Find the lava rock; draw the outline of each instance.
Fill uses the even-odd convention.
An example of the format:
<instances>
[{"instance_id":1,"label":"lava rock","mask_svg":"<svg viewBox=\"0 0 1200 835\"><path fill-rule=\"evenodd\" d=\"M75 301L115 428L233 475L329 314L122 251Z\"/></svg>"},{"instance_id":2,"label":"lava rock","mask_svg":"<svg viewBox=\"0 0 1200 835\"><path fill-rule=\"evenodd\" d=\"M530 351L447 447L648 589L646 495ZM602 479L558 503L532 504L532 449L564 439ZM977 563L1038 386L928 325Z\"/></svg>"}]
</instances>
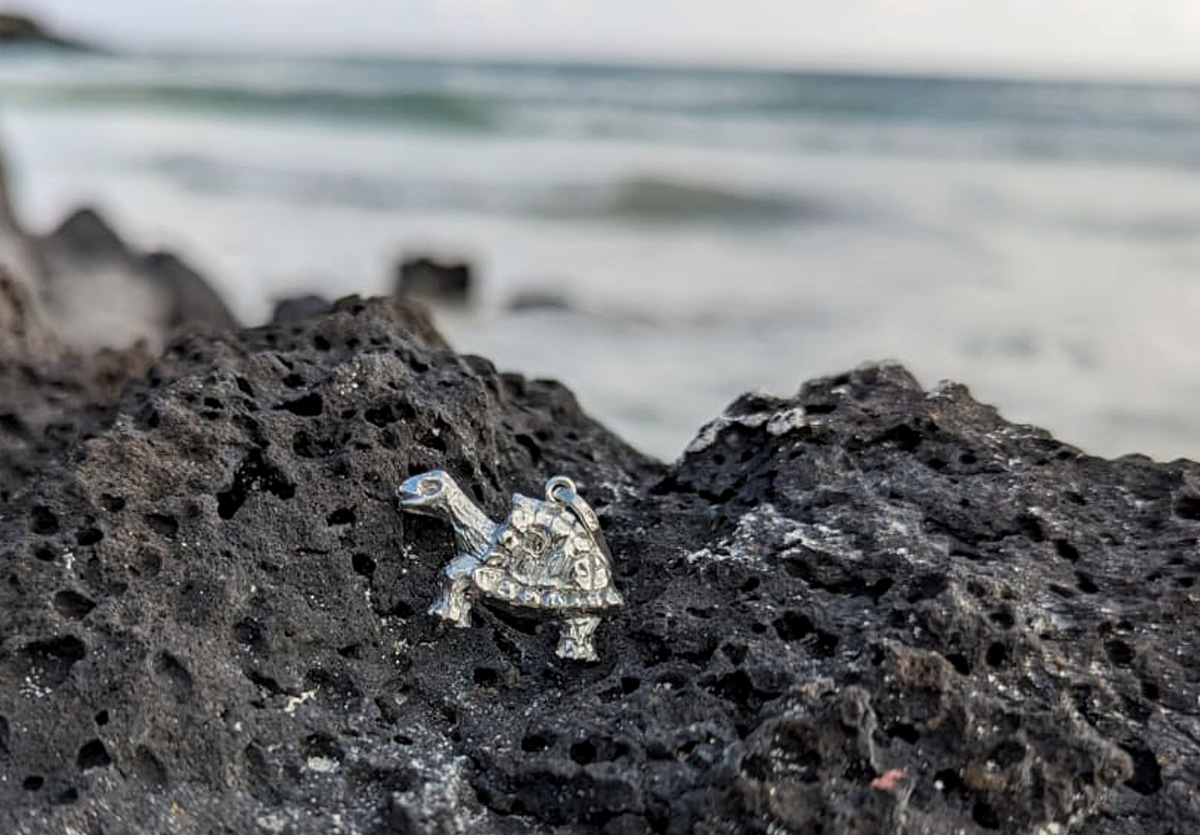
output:
<instances>
[{"instance_id":1,"label":"lava rock","mask_svg":"<svg viewBox=\"0 0 1200 835\"><path fill-rule=\"evenodd\" d=\"M464 305L470 300L474 284L471 266L466 263L443 263L430 258L418 257L403 260L397 271L395 290L396 297L402 299L414 298L437 304Z\"/></svg>"},{"instance_id":2,"label":"lava rock","mask_svg":"<svg viewBox=\"0 0 1200 835\"><path fill-rule=\"evenodd\" d=\"M0 458L0 507L32 477L56 466L67 449L99 429L127 381L144 374L152 359L142 346L122 351L105 350L86 356L64 345L40 317L38 303L28 287L0 268Z\"/></svg>"},{"instance_id":3,"label":"lava rock","mask_svg":"<svg viewBox=\"0 0 1200 835\"><path fill-rule=\"evenodd\" d=\"M586 417L561 385L499 373L484 359L454 354L420 311L390 302L345 299L329 315L237 333L183 337L79 440L5 502L0 524L0 829L18 833L89 827L132 832L736 833L1160 833L1190 831L1200 825L1197 608L1200 465L1092 458L1034 428L1009 424L957 385L926 392L899 366L873 366L808 384L793 398L741 397L669 467L643 457ZM480 601L469 629L446 629L425 613L453 547L444 524L396 512L391 492L407 474L443 467L494 519L504 515L512 489L535 495L549 473L571 474L602 520L627 606L600 626L600 663L577 665L554 657L556 627L526 611Z\"/></svg>"}]
</instances>

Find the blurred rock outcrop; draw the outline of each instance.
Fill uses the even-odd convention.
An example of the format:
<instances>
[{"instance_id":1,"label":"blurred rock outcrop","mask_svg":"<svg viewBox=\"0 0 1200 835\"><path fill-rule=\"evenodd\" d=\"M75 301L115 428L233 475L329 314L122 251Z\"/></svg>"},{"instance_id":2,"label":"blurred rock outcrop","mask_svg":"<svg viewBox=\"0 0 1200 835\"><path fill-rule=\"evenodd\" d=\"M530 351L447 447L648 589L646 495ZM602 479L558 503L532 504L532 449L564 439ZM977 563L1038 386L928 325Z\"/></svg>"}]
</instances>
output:
<instances>
[{"instance_id":1,"label":"blurred rock outcrop","mask_svg":"<svg viewBox=\"0 0 1200 835\"><path fill-rule=\"evenodd\" d=\"M342 300L329 313L250 330L182 337L112 405L58 404L71 436L10 477L0 536L0 832L541 833L1067 833L1162 835L1199 829L1200 567L1200 464L1094 459L1030 426L1011 425L956 385L925 391L899 366L873 366L808 384L794 397L744 396L707 427L671 467L644 458L586 416L563 386L498 372L487 360L453 353L420 312L392 301ZM443 467L497 520L515 489L533 495L550 472L571 474L602 518L628 607L600 627L601 663L577 666L554 658L556 630L523 610L479 603L470 629L444 629L425 613L454 546L443 524L397 513L392 490L407 474ZM20 313L5 314L25 329L3 345L5 366L53 341Z\"/></svg>"},{"instance_id":2,"label":"blurred rock outcrop","mask_svg":"<svg viewBox=\"0 0 1200 835\"><path fill-rule=\"evenodd\" d=\"M435 304L454 305L464 305L470 301L474 288L474 280L471 266L465 262L443 262L425 257L405 258L397 268L394 293L399 299L415 299Z\"/></svg>"},{"instance_id":3,"label":"blurred rock outcrop","mask_svg":"<svg viewBox=\"0 0 1200 835\"><path fill-rule=\"evenodd\" d=\"M0 159L0 265L12 279L27 287L44 320L66 344L85 351L125 347L141 340L157 351L175 334L192 327L230 329L239 324L225 304L201 276L175 256L168 253L143 254L128 246L94 210L86 208L75 211L52 233L42 238L22 228L13 206Z\"/></svg>"},{"instance_id":4,"label":"blurred rock outcrop","mask_svg":"<svg viewBox=\"0 0 1200 835\"><path fill-rule=\"evenodd\" d=\"M84 49L89 50L94 48L82 42L51 31L36 20L23 14L0 12L0 46L13 45L48 46L80 50Z\"/></svg>"}]
</instances>

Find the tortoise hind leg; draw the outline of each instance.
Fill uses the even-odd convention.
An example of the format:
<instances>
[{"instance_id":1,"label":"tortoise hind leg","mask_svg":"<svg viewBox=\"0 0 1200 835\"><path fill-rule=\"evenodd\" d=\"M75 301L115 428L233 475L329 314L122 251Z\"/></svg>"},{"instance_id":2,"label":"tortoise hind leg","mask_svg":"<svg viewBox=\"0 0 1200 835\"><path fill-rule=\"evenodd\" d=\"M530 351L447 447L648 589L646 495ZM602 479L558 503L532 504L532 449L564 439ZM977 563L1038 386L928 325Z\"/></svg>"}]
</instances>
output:
<instances>
[{"instance_id":1,"label":"tortoise hind leg","mask_svg":"<svg viewBox=\"0 0 1200 835\"><path fill-rule=\"evenodd\" d=\"M577 661L599 661L593 642L593 636L601 621L600 617L594 616L567 618L563 620L556 654L565 659Z\"/></svg>"}]
</instances>

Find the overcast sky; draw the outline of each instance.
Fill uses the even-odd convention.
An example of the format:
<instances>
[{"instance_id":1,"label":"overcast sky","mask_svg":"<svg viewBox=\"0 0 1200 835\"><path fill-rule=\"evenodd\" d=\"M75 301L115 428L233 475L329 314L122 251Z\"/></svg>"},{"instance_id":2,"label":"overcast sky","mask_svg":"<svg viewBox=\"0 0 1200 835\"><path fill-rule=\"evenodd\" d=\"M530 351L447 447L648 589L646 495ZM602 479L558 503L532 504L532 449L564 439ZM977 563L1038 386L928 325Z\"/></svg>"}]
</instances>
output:
<instances>
[{"instance_id":1,"label":"overcast sky","mask_svg":"<svg viewBox=\"0 0 1200 835\"><path fill-rule=\"evenodd\" d=\"M1137 74L1200 77L1200 0L113 0L0 0L0 5L16 5L78 35L100 37L115 44L403 54L418 52L568 58L600 58L846 67L1120 75Z\"/></svg>"}]
</instances>

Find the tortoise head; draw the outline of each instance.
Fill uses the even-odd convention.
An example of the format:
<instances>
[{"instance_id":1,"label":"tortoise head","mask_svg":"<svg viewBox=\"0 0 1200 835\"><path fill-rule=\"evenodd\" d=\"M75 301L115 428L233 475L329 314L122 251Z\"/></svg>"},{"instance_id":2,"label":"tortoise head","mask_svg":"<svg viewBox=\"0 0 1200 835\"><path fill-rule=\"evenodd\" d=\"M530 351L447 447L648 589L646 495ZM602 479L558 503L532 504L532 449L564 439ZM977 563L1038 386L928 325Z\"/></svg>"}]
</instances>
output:
<instances>
[{"instance_id":1,"label":"tortoise head","mask_svg":"<svg viewBox=\"0 0 1200 835\"><path fill-rule=\"evenodd\" d=\"M443 470L434 470L410 477L398 487L397 492L402 508L410 512L425 514L436 514L446 509L448 494L455 486L452 478Z\"/></svg>"}]
</instances>

